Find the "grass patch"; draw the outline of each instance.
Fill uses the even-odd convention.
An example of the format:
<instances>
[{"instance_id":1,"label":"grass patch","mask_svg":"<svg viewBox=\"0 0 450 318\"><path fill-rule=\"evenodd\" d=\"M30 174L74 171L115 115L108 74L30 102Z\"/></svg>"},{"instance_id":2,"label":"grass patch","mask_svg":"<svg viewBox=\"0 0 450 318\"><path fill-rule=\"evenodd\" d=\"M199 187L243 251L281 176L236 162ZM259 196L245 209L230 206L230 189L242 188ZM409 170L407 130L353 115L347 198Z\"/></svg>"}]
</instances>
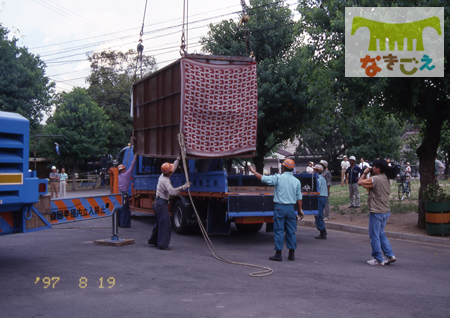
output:
<instances>
[{"instance_id":1,"label":"grass patch","mask_svg":"<svg viewBox=\"0 0 450 318\"><path fill-rule=\"evenodd\" d=\"M341 187L340 184L331 186L330 191L330 208L332 212L343 215L345 214L349 215L368 214L367 203L368 196L366 195L366 191L363 187L359 187L361 209L349 209L348 207L350 203L348 187ZM414 179L411 183L411 197L400 201L398 197L398 189L399 183L394 182L391 186L390 203L391 213L398 213L402 214L410 212L417 212L418 208L418 194L420 186L420 181ZM440 180L439 183L443 188L450 192L450 180Z\"/></svg>"}]
</instances>

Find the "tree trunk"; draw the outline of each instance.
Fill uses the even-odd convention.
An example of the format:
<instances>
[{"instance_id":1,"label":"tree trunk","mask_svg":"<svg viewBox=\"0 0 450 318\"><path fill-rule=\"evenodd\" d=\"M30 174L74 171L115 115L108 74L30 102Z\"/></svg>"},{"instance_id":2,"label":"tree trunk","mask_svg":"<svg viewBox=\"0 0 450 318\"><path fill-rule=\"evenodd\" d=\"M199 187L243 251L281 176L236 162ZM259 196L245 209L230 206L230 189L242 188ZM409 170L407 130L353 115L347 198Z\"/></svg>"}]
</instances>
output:
<instances>
[{"instance_id":1,"label":"tree trunk","mask_svg":"<svg viewBox=\"0 0 450 318\"><path fill-rule=\"evenodd\" d=\"M421 199L422 197L422 193L430 183L434 182L435 164L435 159L440 141L442 127L444 120L444 115L443 115L445 104L434 107L435 111L431 110L432 114L425 124L424 131L424 137L422 143L417 149L417 153L419 160L420 186L419 193L418 220L417 227L420 229L424 229L426 225L425 220L425 206Z\"/></svg>"},{"instance_id":2,"label":"tree trunk","mask_svg":"<svg viewBox=\"0 0 450 318\"><path fill-rule=\"evenodd\" d=\"M266 151L265 144L262 142L258 142L257 145L257 153L256 157L253 158L253 163L254 161L256 171L262 174L263 174L264 170L264 158Z\"/></svg>"}]
</instances>

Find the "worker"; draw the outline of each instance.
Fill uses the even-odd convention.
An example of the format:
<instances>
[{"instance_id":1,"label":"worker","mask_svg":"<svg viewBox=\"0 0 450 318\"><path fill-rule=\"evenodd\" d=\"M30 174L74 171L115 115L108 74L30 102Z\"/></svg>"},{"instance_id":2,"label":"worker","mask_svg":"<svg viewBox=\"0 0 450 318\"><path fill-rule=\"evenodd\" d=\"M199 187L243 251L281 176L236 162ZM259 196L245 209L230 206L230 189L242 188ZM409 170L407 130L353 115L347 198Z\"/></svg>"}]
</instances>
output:
<instances>
[{"instance_id":1,"label":"worker","mask_svg":"<svg viewBox=\"0 0 450 318\"><path fill-rule=\"evenodd\" d=\"M128 192L131 178L133 173L134 167L136 163L137 152L134 157L128 170L127 171L126 167L122 164L118 166L119 173L118 180L118 186L119 192L123 193L123 206L122 210L119 215L119 226L123 228L129 228L131 225L131 215L129 203L129 196Z\"/></svg>"},{"instance_id":2,"label":"worker","mask_svg":"<svg viewBox=\"0 0 450 318\"><path fill-rule=\"evenodd\" d=\"M312 173L310 174L314 173L314 169L313 168L314 164L312 161L308 163L308 167L306 169L306 173Z\"/></svg>"},{"instance_id":3,"label":"worker","mask_svg":"<svg viewBox=\"0 0 450 318\"><path fill-rule=\"evenodd\" d=\"M170 196L178 195L181 191L189 188L192 183L188 182L182 186L177 188L173 188L170 178L178 166L180 158L179 154L176 160L173 164L167 162L161 165L161 170L162 174L159 176L156 193L156 199L153 207L155 214L155 222L150 239L148 240L148 244L155 246L162 250L170 250L169 245L171 237L171 225L168 207Z\"/></svg>"},{"instance_id":4,"label":"worker","mask_svg":"<svg viewBox=\"0 0 450 318\"><path fill-rule=\"evenodd\" d=\"M275 248L276 252L274 256L270 257L269 260L276 261L282 261L282 251L284 243L284 235L286 240L286 245L289 250L289 254L288 259L292 261L295 260L295 251L297 247L295 232L297 228L297 217L293 206L297 203L298 209L298 219L302 219L304 215L302 208L302 203L301 184L299 180L293 176L292 172L295 166L293 159L285 159L282 165L282 174L277 174L270 176L262 175L256 171L252 165L249 170L255 175L257 179L266 184L274 186L274 198L275 206L273 219L274 223L273 227L274 233Z\"/></svg>"},{"instance_id":5,"label":"worker","mask_svg":"<svg viewBox=\"0 0 450 318\"><path fill-rule=\"evenodd\" d=\"M57 174L56 167L54 166L52 166L52 171L49 176L51 189L51 198L58 198L59 186L59 181L60 177L58 172Z\"/></svg>"},{"instance_id":6,"label":"worker","mask_svg":"<svg viewBox=\"0 0 450 318\"><path fill-rule=\"evenodd\" d=\"M319 174L318 182L319 184L319 191L320 193L318 199L318 215L315 215L315 220L316 228L320 231L320 235L315 237L317 239L327 239L327 234L323 217L323 211L328 199L328 190L326 181L322 174L323 169L322 165L314 165L314 172Z\"/></svg>"}]
</instances>

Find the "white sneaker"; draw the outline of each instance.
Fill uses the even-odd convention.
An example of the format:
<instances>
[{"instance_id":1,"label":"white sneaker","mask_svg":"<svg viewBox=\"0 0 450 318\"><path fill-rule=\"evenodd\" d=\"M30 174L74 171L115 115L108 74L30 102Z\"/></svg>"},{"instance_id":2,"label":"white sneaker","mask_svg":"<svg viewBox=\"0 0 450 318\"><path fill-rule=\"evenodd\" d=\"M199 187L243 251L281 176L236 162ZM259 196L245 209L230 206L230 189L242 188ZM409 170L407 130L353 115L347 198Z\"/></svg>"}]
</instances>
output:
<instances>
[{"instance_id":1,"label":"white sneaker","mask_svg":"<svg viewBox=\"0 0 450 318\"><path fill-rule=\"evenodd\" d=\"M328 217L324 217L323 219L324 221L328 221L330 219Z\"/></svg>"},{"instance_id":2,"label":"white sneaker","mask_svg":"<svg viewBox=\"0 0 450 318\"><path fill-rule=\"evenodd\" d=\"M381 266L385 265L385 264L384 260L383 262L380 262L376 259L374 258L372 259L368 261L367 260L367 264L374 266Z\"/></svg>"},{"instance_id":3,"label":"white sneaker","mask_svg":"<svg viewBox=\"0 0 450 318\"><path fill-rule=\"evenodd\" d=\"M394 256L390 257L385 256L383 257L384 261L384 264L387 265L388 265L395 262L396 261L396 257Z\"/></svg>"}]
</instances>

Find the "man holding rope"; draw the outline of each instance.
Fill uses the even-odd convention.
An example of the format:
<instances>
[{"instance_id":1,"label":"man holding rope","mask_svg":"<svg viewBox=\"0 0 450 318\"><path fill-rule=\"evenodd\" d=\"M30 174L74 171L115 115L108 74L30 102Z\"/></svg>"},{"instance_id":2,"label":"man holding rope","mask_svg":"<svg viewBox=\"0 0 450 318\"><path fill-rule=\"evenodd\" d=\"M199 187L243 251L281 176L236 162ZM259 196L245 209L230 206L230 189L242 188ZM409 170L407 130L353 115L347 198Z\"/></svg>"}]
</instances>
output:
<instances>
[{"instance_id":1,"label":"man holding rope","mask_svg":"<svg viewBox=\"0 0 450 318\"><path fill-rule=\"evenodd\" d=\"M282 174L276 174L272 176L263 176L257 172L252 165L249 170L262 182L274 186L274 198L275 206L273 219L274 223L273 229L274 233L275 248L276 252L274 256L270 257L269 260L278 261L282 261L282 251L284 243L284 235L286 240L286 244L289 250L289 254L288 259L293 261L295 258L295 251L297 247L295 232L297 228L297 219L294 208L295 203L298 205L298 215L301 220L304 216L302 209L302 203L301 184L299 180L293 176L292 172L295 167L294 161L290 159L285 159L282 165Z\"/></svg>"}]
</instances>

